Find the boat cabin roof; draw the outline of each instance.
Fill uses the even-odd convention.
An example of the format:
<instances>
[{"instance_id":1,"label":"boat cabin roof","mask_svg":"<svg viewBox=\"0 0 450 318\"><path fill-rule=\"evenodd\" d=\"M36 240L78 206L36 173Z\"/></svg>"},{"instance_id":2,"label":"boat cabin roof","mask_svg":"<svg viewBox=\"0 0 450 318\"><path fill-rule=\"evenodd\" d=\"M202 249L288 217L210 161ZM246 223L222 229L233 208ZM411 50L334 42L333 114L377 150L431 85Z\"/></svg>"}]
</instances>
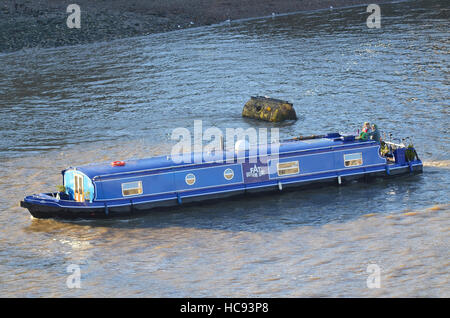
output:
<instances>
[{"instance_id":1,"label":"boat cabin roof","mask_svg":"<svg viewBox=\"0 0 450 318\"><path fill-rule=\"evenodd\" d=\"M190 153L191 159L191 163L181 162L183 163L174 162L170 155L164 156L159 156L141 159L134 159L124 160L125 164L122 166L112 166L110 162L85 165L84 166L72 167L66 170L76 170L81 172L93 180L96 176L97 177L135 173L141 171L145 171L175 167L188 166L207 163L204 159L201 153ZM324 148L346 144L346 145L363 142L358 140L349 141L345 141L340 138L316 138L318 139L300 140L289 140L280 142L279 151L280 154L285 153ZM270 145L268 145L267 149L264 153L270 154L271 152ZM364 141L364 143L376 143L373 141ZM226 156L227 153L223 153L224 158L230 158ZM231 158L233 155L228 154Z\"/></svg>"}]
</instances>

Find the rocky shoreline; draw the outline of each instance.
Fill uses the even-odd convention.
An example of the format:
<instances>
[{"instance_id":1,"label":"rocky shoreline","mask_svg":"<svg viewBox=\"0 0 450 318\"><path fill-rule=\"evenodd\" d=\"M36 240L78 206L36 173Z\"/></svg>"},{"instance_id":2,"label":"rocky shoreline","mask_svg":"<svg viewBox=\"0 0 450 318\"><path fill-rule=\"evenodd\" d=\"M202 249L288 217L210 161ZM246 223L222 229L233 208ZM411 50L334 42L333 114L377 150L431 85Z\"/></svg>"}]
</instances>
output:
<instances>
[{"instance_id":1,"label":"rocky shoreline","mask_svg":"<svg viewBox=\"0 0 450 318\"><path fill-rule=\"evenodd\" d=\"M0 52L13 52L24 48L41 47L52 47L87 43L171 31L179 29L219 23L229 19L233 20L308 10L364 4L370 4L371 0L338 0L334 1L322 0L171 0L156 0L152 1L138 0L95 0L75 0L70 2L46 0L3 0L0 6ZM79 5L81 9L81 28L67 28L66 21L69 15L66 11L67 7L71 2Z\"/></svg>"}]
</instances>

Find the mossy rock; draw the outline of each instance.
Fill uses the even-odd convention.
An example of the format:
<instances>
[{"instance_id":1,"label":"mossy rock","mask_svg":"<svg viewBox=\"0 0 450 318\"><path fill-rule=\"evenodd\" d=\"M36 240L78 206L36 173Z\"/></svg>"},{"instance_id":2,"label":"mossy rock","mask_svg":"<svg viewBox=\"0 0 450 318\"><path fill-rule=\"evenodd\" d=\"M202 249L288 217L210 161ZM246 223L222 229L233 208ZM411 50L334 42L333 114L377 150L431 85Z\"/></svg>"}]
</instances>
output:
<instances>
[{"instance_id":1,"label":"mossy rock","mask_svg":"<svg viewBox=\"0 0 450 318\"><path fill-rule=\"evenodd\" d=\"M280 122L286 120L296 120L297 118L293 104L286 101L281 100L267 97L255 96L257 97L252 96L250 100L245 104L242 112L242 116L266 121L275 122Z\"/></svg>"}]
</instances>

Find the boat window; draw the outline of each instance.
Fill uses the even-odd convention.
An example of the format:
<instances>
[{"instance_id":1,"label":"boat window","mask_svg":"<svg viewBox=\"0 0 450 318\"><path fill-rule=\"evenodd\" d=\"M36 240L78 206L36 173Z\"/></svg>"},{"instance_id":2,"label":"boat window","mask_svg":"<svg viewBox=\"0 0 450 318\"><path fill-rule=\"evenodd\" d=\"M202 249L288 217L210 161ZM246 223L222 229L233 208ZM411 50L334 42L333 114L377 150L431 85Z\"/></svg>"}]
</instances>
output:
<instances>
[{"instance_id":1,"label":"boat window","mask_svg":"<svg viewBox=\"0 0 450 318\"><path fill-rule=\"evenodd\" d=\"M363 164L362 155L362 153L354 153L352 154L345 154L344 157L344 163L345 167L358 166Z\"/></svg>"},{"instance_id":2,"label":"boat window","mask_svg":"<svg viewBox=\"0 0 450 318\"><path fill-rule=\"evenodd\" d=\"M299 172L299 162L297 161L294 161L290 162L277 163L277 168L278 176L283 176L287 175L298 174Z\"/></svg>"},{"instance_id":3,"label":"boat window","mask_svg":"<svg viewBox=\"0 0 450 318\"><path fill-rule=\"evenodd\" d=\"M122 186L122 192L123 196L138 195L143 193L142 182L143 181L134 181L136 182L123 183Z\"/></svg>"}]
</instances>

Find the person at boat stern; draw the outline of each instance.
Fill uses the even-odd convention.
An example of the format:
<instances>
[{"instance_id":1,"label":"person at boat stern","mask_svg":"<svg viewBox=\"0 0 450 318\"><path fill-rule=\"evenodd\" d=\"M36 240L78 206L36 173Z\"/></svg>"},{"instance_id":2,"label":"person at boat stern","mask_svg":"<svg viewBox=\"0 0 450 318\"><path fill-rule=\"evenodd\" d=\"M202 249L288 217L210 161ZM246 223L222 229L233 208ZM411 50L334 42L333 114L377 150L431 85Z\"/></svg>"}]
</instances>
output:
<instances>
[{"instance_id":1,"label":"person at boat stern","mask_svg":"<svg viewBox=\"0 0 450 318\"><path fill-rule=\"evenodd\" d=\"M372 126L372 130L369 134L371 139L376 141L380 143L381 137L380 133L376 124L373 124Z\"/></svg>"},{"instance_id":2,"label":"person at boat stern","mask_svg":"<svg viewBox=\"0 0 450 318\"><path fill-rule=\"evenodd\" d=\"M369 122L365 122L363 126L362 131L359 136L360 137L359 139L364 141L369 139L371 132L370 124Z\"/></svg>"}]
</instances>

